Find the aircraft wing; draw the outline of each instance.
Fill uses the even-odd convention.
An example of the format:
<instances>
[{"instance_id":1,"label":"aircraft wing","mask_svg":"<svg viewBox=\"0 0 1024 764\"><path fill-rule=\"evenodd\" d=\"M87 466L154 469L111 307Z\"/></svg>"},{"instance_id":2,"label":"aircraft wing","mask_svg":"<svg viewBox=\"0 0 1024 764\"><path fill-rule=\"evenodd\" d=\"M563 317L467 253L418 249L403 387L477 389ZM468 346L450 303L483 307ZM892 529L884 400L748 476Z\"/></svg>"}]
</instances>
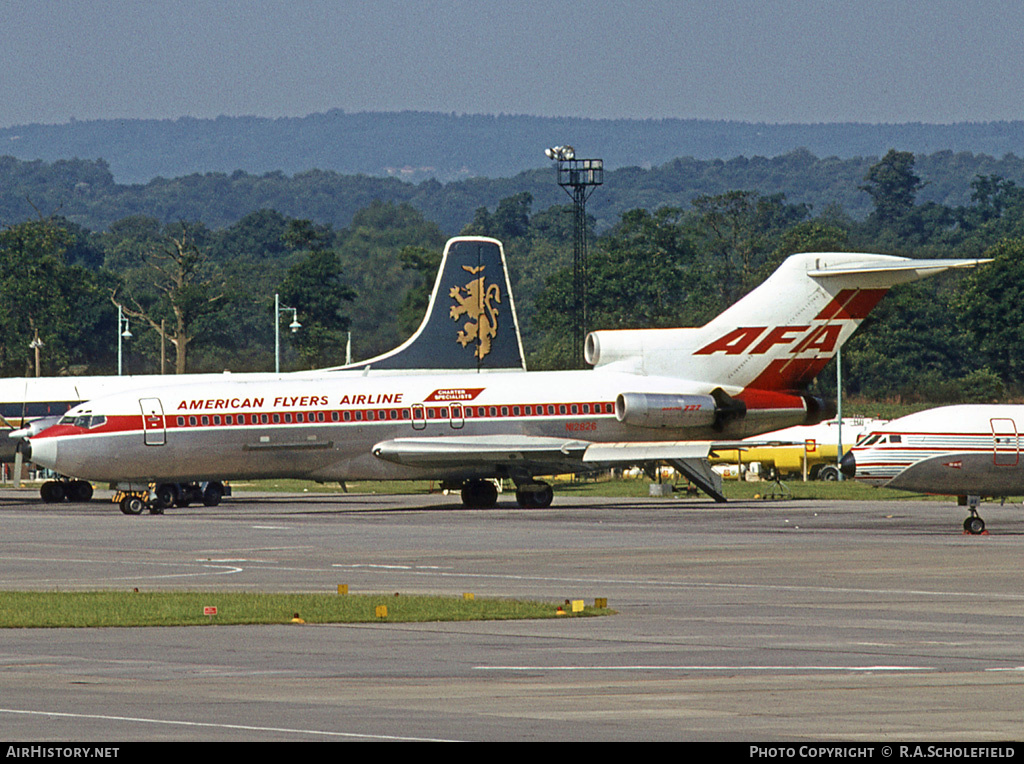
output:
<instances>
[{"instance_id":1,"label":"aircraft wing","mask_svg":"<svg viewBox=\"0 0 1024 764\"><path fill-rule=\"evenodd\" d=\"M652 461L666 461L676 459L707 458L712 444L708 441L626 442L595 443L573 439L518 435L486 435L478 436L414 437L398 438L380 442L373 447L372 453L381 459L411 466L445 467L454 464L482 464L550 461L559 463L574 462L595 466L600 465L635 464Z\"/></svg>"},{"instance_id":2,"label":"aircraft wing","mask_svg":"<svg viewBox=\"0 0 1024 764\"><path fill-rule=\"evenodd\" d=\"M371 452L379 458L403 465L421 467L441 467L501 464L512 465L543 462L551 462L560 465L570 462L580 463L589 444L580 440L549 437L510 435L483 435L477 436L416 437L396 438L376 443Z\"/></svg>"},{"instance_id":3,"label":"aircraft wing","mask_svg":"<svg viewBox=\"0 0 1024 764\"><path fill-rule=\"evenodd\" d=\"M717 501L724 502L720 477L712 471L707 459L712 444L708 441L618 442L593 443L579 440L550 437L515 435L494 435L490 436L459 436L398 438L380 442L373 447L372 453L379 458L396 463L420 468L491 467L496 465L531 472L573 471L585 466L590 468L635 465L653 461L665 461L673 466Z\"/></svg>"},{"instance_id":4,"label":"aircraft wing","mask_svg":"<svg viewBox=\"0 0 1024 764\"><path fill-rule=\"evenodd\" d=\"M657 441L653 442L623 442L591 444L583 455L583 462L607 466L620 465L632 465L653 461L664 461L672 466L717 502L725 502L721 476L713 471L707 459L714 443L707 441Z\"/></svg>"},{"instance_id":5,"label":"aircraft wing","mask_svg":"<svg viewBox=\"0 0 1024 764\"><path fill-rule=\"evenodd\" d=\"M589 444L583 456L584 463L619 464L634 464L653 461L666 461L682 459L707 458L712 444L708 441L653 441L651 442L613 442Z\"/></svg>"},{"instance_id":6,"label":"aircraft wing","mask_svg":"<svg viewBox=\"0 0 1024 764\"><path fill-rule=\"evenodd\" d=\"M715 441L710 444L710 453L715 453L723 451L743 451L756 448L775 447L781 447L804 446L805 440L794 441L786 440L750 440L726 441Z\"/></svg>"}]
</instances>

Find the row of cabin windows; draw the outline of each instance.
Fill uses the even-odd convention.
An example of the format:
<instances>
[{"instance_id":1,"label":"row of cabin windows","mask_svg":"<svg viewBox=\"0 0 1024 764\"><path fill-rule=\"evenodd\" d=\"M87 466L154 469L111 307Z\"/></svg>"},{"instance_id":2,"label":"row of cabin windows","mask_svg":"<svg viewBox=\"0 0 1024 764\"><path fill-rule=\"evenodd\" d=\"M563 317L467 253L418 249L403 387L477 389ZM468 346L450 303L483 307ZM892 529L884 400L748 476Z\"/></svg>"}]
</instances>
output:
<instances>
[{"instance_id":1,"label":"row of cabin windows","mask_svg":"<svg viewBox=\"0 0 1024 764\"><path fill-rule=\"evenodd\" d=\"M325 412L314 412L304 413L300 412L295 414L290 413L282 414L253 414L248 416L244 414L230 415L177 416L177 423L179 427L187 426L208 425L223 425L265 424L272 423L276 424L285 423L326 422L327 418ZM339 412L331 412L331 421L335 422L339 421Z\"/></svg>"},{"instance_id":2,"label":"row of cabin windows","mask_svg":"<svg viewBox=\"0 0 1024 764\"><path fill-rule=\"evenodd\" d=\"M391 421L416 419L481 418L500 416L525 416L597 414L614 412L614 405L609 403L579 404L550 404L478 407L442 407L344 411L329 411L330 422L373 421ZM269 414L242 414L177 416L177 427L191 426L265 424L283 424L327 422L326 412L290 412Z\"/></svg>"}]
</instances>

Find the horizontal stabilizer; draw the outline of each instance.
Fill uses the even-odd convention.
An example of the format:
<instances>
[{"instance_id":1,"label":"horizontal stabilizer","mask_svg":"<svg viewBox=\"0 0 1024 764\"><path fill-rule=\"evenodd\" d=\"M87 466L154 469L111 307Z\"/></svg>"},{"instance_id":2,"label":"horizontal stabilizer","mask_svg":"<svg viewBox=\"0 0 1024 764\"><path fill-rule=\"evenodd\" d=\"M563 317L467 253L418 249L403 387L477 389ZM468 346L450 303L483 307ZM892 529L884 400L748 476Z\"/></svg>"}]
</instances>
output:
<instances>
[{"instance_id":1,"label":"horizontal stabilizer","mask_svg":"<svg viewBox=\"0 0 1024 764\"><path fill-rule=\"evenodd\" d=\"M835 276L860 275L875 273L884 274L888 273L913 272L917 278L923 278L946 270L976 267L992 260L990 259L901 259L890 261L881 261L847 262L822 265L809 271L808 275L815 278Z\"/></svg>"}]
</instances>

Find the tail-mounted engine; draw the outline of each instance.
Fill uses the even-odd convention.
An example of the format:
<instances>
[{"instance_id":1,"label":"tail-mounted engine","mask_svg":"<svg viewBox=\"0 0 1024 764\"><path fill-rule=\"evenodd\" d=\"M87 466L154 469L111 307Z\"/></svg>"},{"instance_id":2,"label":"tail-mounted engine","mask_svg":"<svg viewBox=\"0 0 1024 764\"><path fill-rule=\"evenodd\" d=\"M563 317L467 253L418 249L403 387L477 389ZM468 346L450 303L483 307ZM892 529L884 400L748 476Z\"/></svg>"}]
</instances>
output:
<instances>
[{"instance_id":1,"label":"tail-mounted engine","mask_svg":"<svg viewBox=\"0 0 1024 764\"><path fill-rule=\"evenodd\" d=\"M743 417L746 413L746 406L743 402L730 397L720 388L716 388L710 395L689 395L650 393L621 393L616 398L615 412L618 420L627 425L650 428L684 429L689 428L712 428L720 431L729 422Z\"/></svg>"},{"instance_id":2,"label":"tail-mounted engine","mask_svg":"<svg viewBox=\"0 0 1024 764\"><path fill-rule=\"evenodd\" d=\"M705 395L693 395L650 393L621 393L616 398L615 412L617 420L629 426L670 429L709 428L721 432L731 423L744 420L746 424L742 429L762 432L787 426L817 423L835 416L835 405L820 398L769 391L744 391L742 398L729 396L720 387Z\"/></svg>"}]
</instances>

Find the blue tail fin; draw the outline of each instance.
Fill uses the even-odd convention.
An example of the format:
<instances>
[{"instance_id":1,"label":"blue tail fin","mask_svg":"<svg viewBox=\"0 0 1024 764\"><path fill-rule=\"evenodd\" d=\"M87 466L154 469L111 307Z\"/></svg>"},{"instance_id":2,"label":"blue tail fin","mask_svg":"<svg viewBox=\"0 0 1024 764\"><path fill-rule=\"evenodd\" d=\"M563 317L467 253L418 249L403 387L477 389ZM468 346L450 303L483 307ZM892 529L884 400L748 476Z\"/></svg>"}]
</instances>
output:
<instances>
[{"instance_id":1,"label":"blue tail fin","mask_svg":"<svg viewBox=\"0 0 1024 764\"><path fill-rule=\"evenodd\" d=\"M376 357L331 370L352 370L363 369L397 371L491 371L526 370L522 346L502 245L495 239L480 237L457 237L448 240L424 320L414 334L398 348Z\"/></svg>"}]
</instances>

